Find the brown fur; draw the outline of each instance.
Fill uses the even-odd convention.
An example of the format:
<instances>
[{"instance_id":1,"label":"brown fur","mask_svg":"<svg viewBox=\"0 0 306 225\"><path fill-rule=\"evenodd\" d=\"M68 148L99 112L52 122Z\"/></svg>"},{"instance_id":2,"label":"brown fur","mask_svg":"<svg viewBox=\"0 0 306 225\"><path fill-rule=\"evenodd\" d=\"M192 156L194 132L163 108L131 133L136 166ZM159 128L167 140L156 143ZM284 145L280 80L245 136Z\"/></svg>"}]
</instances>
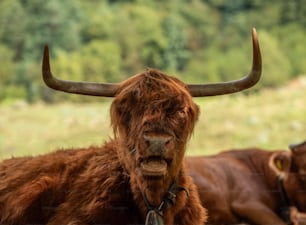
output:
<instances>
[{"instance_id":1,"label":"brown fur","mask_svg":"<svg viewBox=\"0 0 306 225\"><path fill-rule=\"evenodd\" d=\"M290 217L293 224L294 225L306 225L306 214L304 213L299 212L296 207L291 207L290 210Z\"/></svg>"},{"instance_id":2,"label":"brown fur","mask_svg":"<svg viewBox=\"0 0 306 225\"><path fill-rule=\"evenodd\" d=\"M305 192L306 184L304 176L297 171L305 167L306 163L305 159L306 141L303 146L305 150L293 151L267 151L259 149L254 149L234 150L221 153L213 156L200 157L190 157L186 158L187 168L188 174L192 176L199 190L200 197L203 205L208 211L208 219L207 224L220 225L238 224L243 223L262 225L272 224L275 225L286 225L285 221L280 217L281 199L280 193L277 187L277 177L279 173L276 172L275 168L271 168L271 159L277 158L282 160L281 164L288 165L288 163L284 163L285 158L290 161L290 166L286 169L283 183L285 190L290 202L290 205L295 207L302 212L306 212L306 196ZM295 215L291 218L301 218Z\"/></svg>"},{"instance_id":3,"label":"brown fur","mask_svg":"<svg viewBox=\"0 0 306 225\"><path fill-rule=\"evenodd\" d=\"M150 70L135 76L122 83L111 106L111 121L114 129L115 139L111 140L101 147L92 147L81 149L72 149L62 150L41 156L7 159L0 164L0 224L46 224L50 225L67 224L111 224L115 225L132 224L144 224L146 214L148 210L144 202L143 192L151 205L159 205L171 184L176 181L179 186L183 187L189 191L189 197L184 190L178 193L175 204L168 207L163 216L165 225L175 224L188 225L186 224L203 225L206 219L206 212L202 206L195 186L191 178L185 174L183 160L187 141L192 132L199 113L198 107L194 103L184 84L175 78L167 76L156 70ZM165 136L170 139L165 145L165 152L160 156L167 161L167 173L161 177L144 176L141 167L141 162L150 156L147 149L148 145L143 135L153 137Z\"/></svg>"}]
</instances>

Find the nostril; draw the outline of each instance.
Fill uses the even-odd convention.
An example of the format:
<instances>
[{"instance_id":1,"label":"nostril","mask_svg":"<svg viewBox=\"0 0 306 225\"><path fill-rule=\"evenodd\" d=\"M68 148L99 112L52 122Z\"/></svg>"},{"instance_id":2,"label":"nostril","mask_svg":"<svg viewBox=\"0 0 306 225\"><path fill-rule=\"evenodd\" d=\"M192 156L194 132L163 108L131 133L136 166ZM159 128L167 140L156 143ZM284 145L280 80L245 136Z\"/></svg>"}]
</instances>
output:
<instances>
[{"instance_id":1,"label":"nostril","mask_svg":"<svg viewBox=\"0 0 306 225\"><path fill-rule=\"evenodd\" d=\"M152 137L145 135L143 137L145 145L148 147L152 146L152 140L153 142Z\"/></svg>"},{"instance_id":2,"label":"nostril","mask_svg":"<svg viewBox=\"0 0 306 225\"><path fill-rule=\"evenodd\" d=\"M171 137L169 137L165 139L165 143L163 144L168 145L170 143L171 139Z\"/></svg>"},{"instance_id":3,"label":"nostril","mask_svg":"<svg viewBox=\"0 0 306 225\"><path fill-rule=\"evenodd\" d=\"M148 147L149 145L150 147L151 143L150 141L145 139L145 143Z\"/></svg>"},{"instance_id":4,"label":"nostril","mask_svg":"<svg viewBox=\"0 0 306 225\"><path fill-rule=\"evenodd\" d=\"M172 138L167 136L168 137L158 136L152 136L144 135L143 137L145 141L145 142L148 146L157 145L168 145L170 142Z\"/></svg>"},{"instance_id":5,"label":"nostril","mask_svg":"<svg viewBox=\"0 0 306 225\"><path fill-rule=\"evenodd\" d=\"M144 139L146 144L150 145L150 143L152 139L152 137L145 135L143 135L143 139Z\"/></svg>"}]
</instances>

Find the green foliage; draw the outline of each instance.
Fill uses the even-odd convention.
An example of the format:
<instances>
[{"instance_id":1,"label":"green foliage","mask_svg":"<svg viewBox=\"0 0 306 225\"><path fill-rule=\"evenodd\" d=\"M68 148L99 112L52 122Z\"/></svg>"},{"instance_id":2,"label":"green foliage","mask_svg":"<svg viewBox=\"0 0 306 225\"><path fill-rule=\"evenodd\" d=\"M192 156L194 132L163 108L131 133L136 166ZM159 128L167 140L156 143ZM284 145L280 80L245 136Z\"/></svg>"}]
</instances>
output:
<instances>
[{"instance_id":1,"label":"green foliage","mask_svg":"<svg viewBox=\"0 0 306 225\"><path fill-rule=\"evenodd\" d=\"M15 72L15 68L16 66L14 62L13 61L13 51L7 47L3 45L0 45L0 61L2 65L1 64L0 71L0 89L4 88L6 84L7 85L9 83L12 76Z\"/></svg>"},{"instance_id":2,"label":"green foliage","mask_svg":"<svg viewBox=\"0 0 306 225\"><path fill-rule=\"evenodd\" d=\"M28 1L22 0L6 0L1 2L1 24L0 39L6 44L17 51L16 54L16 58L22 61L23 59L30 60L36 60L40 58L42 46L47 43L54 47L60 47L66 49L74 49L80 45L79 25L81 17L77 1L64 1L56 0L44 2L37 0Z\"/></svg>"},{"instance_id":3,"label":"green foliage","mask_svg":"<svg viewBox=\"0 0 306 225\"><path fill-rule=\"evenodd\" d=\"M263 56L263 76L262 81L260 85L263 86L276 86L280 84L284 84L285 81L289 80L290 76L291 65L290 64L289 59L281 49L280 44L277 39L267 33L268 32L263 31L262 30L261 34L262 58Z\"/></svg>"},{"instance_id":4,"label":"green foliage","mask_svg":"<svg viewBox=\"0 0 306 225\"><path fill-rule=\"evenodd\" d=\"M64 79L105 82L116 82L151 67L179 76L186 82L214 82L238 78L250 69L251 54L250 39L250 30L253 26L257 27L263 54L263 80L257 88L268 86L276 87L289 79L306 73L306 48L304 44L306 20L306 6L299 0L273 0L269 1L261 0L222 0L212 1L194 0L164 1L136 0L126 1L66 0L68 1L55 0L43 2L39 0L1 0L0 5L0 86L3 90L0 95L0 101L9 98L21 97L32 103L41 99L48 102L60 101L64 98L81 101L89 98L56 94L45 88L40 76L40 65L43 46L47 43L50 47L54 73ZM12 86L16 86L16 95L12 94Z\"/></svg>"},{"instance_id":5,"label":"green foliage","mask_svg":"<svg viewBox=\"0 0 306 225\"><path fill-rule=\"evenodd\" d=\"M190 53L187 47L188 38L187 37L187 33L184 27L183 21L179 19L179 17L174 13L170 13L170 15L166 16L163 22L163 29L166 35L167 39L167 43L162 55L163 63L163 68L168 71L173 71L182 70L184 67L186 62L190 57Z\"/></svg>"},{"instance_id":6,"label":"green foliage","mask_svg":"<svg viewBox=\"0 0 306 225\"><path fill-rule=\"evenodd\" d=\"M114 26L118 20L118 13L116 13L115 9L110 7L108 3L104 0L103 3L98 3L90 1L83 2L85 18L89 18L83 21L82 34L84 43L94 39L100 39L111 38L115 37L116 26ZM100 2L102 1L97 1Z\"/></svg>"},{"instance_id":7,"label":"green foliage","mask_svg":"<svg viewBox=\"0 0 306 225\"><path fill-rule=\"evenodd\" d=\"M11 102L13 102L20 99L27 99L27 91L24 86L18 85L6 85L6 86L1 88L0 97L2 101Z\"/></svg>"},{"instance_id":8,"label":"green foliage","mask_svg":"<svg viewBox=\"0 0 306 225\"><path fill-rule=\"evenodd\" d=\"M27 32L27 28L28 18L25 10L22 6L21 1L12 0L14 1L8 0L2 0L0 3L0 40L2 45L6 45L12 51L16 51L14 53L14 57L19 59L21 58L21 54L20 50L23 46L24 42L24 36Z\"/></svg>"},{"instance_id":9,"label":"green foliage","mask_svg":"<svg viewBox=\"0 0 306 225\"><path fill-rule=\"evenodd\" d=\"M277 29L276 34L279 39L279 47L284 53L288 59L291 65L290 77L294 77L298 74L305 74L306 72L306 53L305 55L306 49L305 40L306 34L306 30L304 29L300 29L300 25L294 23L293 24L289 24L284 27L281 29Z\"/></svg>"},{"instance_id":10,"label":"green foliage","mask_svg":"<svg viewBox=\"0 0 306 225\"><path fill-rule=\"evenodd\" d=\"M119 29L117 34L120 39L118 40L123 49L123 53L124 67L130 73L136 73L142 70L147 67L154 67L163 69L162 66L161 52L166 46L166 40L163 35L163 31L161 25L162 20L159 15L158 12L148 7L143 5L135 6L130 5L125 7L126 19L123 23L118 26Z\"/></svg>"},{"instance_id":11,"label":"green foliage","mask_svg":"<svg viewBox=\"0 0 306 225\"><path fill-rule=\"evenodd\" d=\"M109 41L104 41L94 40L89 43L82 48L79 55L82 68L83 80L91 80L89 79L96 80L102 82L114 82L118 81L122 79L120 72L121 64L121 52L119 46L115 42Z\"/></svg>"},{"instance_id":12,"label":"green foliage","mask_svg":"<svg viewBox=\"0 0 306 225\"><path fill-rule=\"evenodd\" d=\"M39 93L38 84L40 83L41 79L40 75L40 71L36 69L40 66L36 63L31 61L24 61L16 68L18 69L15 78L14 83L18 85L18 86L22 86L26 91L25 99L29 102L31 103L36 101L39 97Z\"/></svg>"}]
</instances>

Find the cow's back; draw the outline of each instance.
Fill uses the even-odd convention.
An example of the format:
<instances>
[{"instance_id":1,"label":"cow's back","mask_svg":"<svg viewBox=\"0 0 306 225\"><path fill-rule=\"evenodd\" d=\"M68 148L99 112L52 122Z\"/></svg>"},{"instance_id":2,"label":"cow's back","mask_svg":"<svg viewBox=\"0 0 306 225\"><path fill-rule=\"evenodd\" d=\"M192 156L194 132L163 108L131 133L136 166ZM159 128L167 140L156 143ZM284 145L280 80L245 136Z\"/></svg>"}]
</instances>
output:
<instances>
[{"instance_id":1,"label":"cow's back","mask_svg":"<svg viewBox=\"0 0 306 225\"><path fill-rule=\"evenodd\" d=\"M187 170L189 175L193 177L194 181L198 187L200 196L203 206L207 208L209 217L208 224L223 224L227 220L226 224L231 224L240 223L243 219L236 215L231 204L236 201L243 201L242 199L256 194L264 196L269 193L268 188L263 181L263 177L267 169L269 158L272 153L258 149L246 149L244 150L233 150L224 152L211 156L195 156L186 158Z\"/></svg>"}]
</instances>

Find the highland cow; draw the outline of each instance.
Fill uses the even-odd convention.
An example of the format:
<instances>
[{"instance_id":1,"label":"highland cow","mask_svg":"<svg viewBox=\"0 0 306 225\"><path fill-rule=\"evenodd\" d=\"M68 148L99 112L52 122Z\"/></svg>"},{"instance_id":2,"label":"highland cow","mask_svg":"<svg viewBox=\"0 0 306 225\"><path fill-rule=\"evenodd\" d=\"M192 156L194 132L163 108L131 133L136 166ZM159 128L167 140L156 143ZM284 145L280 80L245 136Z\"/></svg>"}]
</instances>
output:
<instances>
[{"instance_id":1,"label":"highland cow","mask_svg":"<svg viewBox=\"0 0 306 225\"><path fill-rule=\"evenodd\" d=\"M1 224L46 224L50 225L67 224L110 224L115 225L138 224L158 224L203 225L206 220L206 212L201 204L196 187L190 177L186 175L183 160L188 139L193 131L199 112L198 106L192 101L192 97L211 96L238 92L257 84L261 74L261 57L255 29L253 29L253 65L250 73L240 80L214 84L193 85L184 83L175 78L154 69L150 69L117 84L103 84L66 81L55 78L50 71L48 47L45 47L42 70L45 83L51 88L65 92L96 96L114 97L110 110L111 122L115 137L100 147L92 147L81 149L66 149L40 156L9 159L0 164L0 218Z\"/></svg>"},{"instance_id":2,"label":"highland cow","mask_svg":"<svg viewBox=\"0 0 306 225\"><path fill-rule=\"evenodd\" d=\"M305 191L306 187L306 141L289 146L290 150L281 150L269 151L261 149L253 148L225 151L216 155L188 157L186 159L186 167L188 174L192 176L198 188L199 194L203 205L207 210L209 216L207 223L209 225L225 225L246 223L248 224L265 225L269 224L278 225L292 224L299 225L306 224L306 195Z\"/></svg>"}]
</instances>

